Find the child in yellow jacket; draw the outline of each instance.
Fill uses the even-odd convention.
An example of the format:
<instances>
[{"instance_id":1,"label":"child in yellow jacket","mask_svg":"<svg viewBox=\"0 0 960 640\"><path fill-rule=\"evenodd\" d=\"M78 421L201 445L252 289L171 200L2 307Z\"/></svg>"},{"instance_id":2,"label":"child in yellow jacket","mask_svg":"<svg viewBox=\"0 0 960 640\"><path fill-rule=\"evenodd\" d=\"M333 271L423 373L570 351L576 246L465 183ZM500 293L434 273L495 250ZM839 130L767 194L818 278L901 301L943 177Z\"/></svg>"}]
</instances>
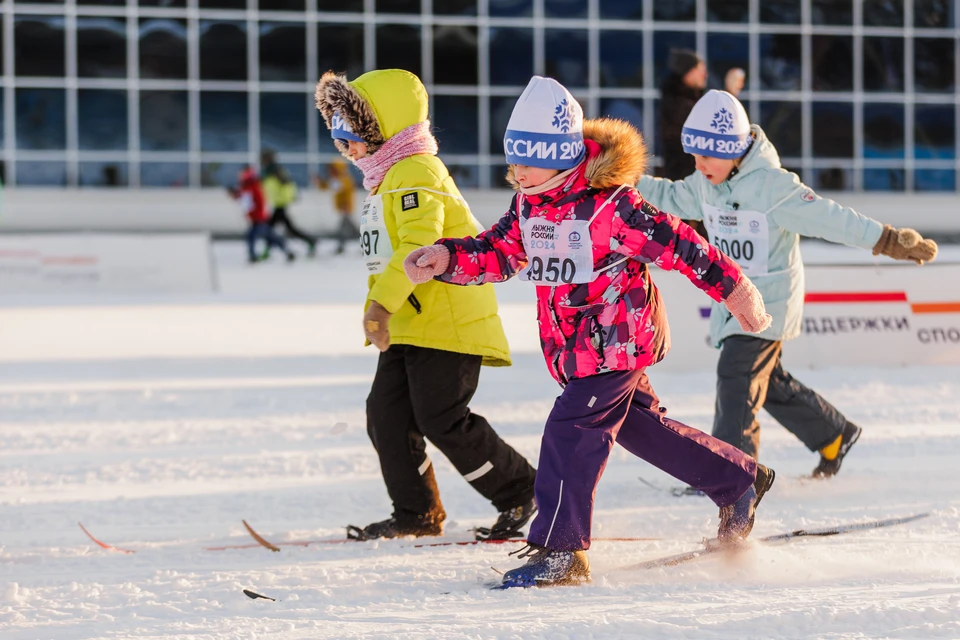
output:
<instances>
[{"instance_id":1,"label":"child in yellow jacket","mask_svg":"<svg viewBox=\"0 0 960 640\"><path fill-rule=\"evenodd\" d=\"M367 401L367 429L378 455L393 509L392 518L363 527L348 527L348 535L361 539L440 535L445 515L424 439L429 439L477 491L491 501L500 514L493 527L477 531L480 536L496 539L515 537L535 512L534 491L535 471L524 457L503 441L484 418L467 408L477 387L481 365L509 366L509 350L497 309L496 293L489 287L447 287L435 281L414 286L404 273L403 262L406 255L443 237L471 235L477 232L477 224L444 164L437 157L437 142L429 130L427 93L418 77L407 71L392 69L369 72L351 82L331 71L323 75L316 89L317 105L339 150L364 173L364 187L371 192L363 203L361 219L361 249L369 274L367 304L362 326L368 340L381 351L373 386Z\"/></svg>"}]
</instances>

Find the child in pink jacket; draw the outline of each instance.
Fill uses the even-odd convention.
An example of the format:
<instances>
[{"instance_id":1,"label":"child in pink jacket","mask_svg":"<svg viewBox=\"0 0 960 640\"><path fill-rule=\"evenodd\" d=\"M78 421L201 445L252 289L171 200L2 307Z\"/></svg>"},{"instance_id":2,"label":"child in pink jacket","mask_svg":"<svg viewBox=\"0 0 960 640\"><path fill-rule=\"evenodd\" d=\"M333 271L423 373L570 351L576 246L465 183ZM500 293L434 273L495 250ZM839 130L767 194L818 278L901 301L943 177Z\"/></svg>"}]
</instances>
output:
<instances>
[{"instance_id":1,"label":"child in pink jacket","mask_svg":"<svg viewBox=\"0 0 960 640\"><path fill-rule=\"evenodd\" d=\"M410 253L403 267L415 284L434 277L450 284L469 285L504 281L516 275L536 286L540 335L547 367L563 388L545 425L535 490L539 511L530 529L526 564L503 575L503 587L574 583L589 577L588 561L594 492L614 443L707 494L720 508L719 540L727 543L744 539L752 529L756 504L773 483L774 472L732 446L666 417L647 378L646 368L662 360L671 342L665 312L647 265L680 271L715 301L724 301L746 330L759 332L771 322L755 287L736 264L680 220L649 205L633 187L645 168L646 151L640 134L627 122L605 119L583 121L581 106L561 84L539 76L532 78L513 111L504 140L510 179L518 192L505 216L492 228L474 238L444 239Z\"/></svg>"}]
</instances>

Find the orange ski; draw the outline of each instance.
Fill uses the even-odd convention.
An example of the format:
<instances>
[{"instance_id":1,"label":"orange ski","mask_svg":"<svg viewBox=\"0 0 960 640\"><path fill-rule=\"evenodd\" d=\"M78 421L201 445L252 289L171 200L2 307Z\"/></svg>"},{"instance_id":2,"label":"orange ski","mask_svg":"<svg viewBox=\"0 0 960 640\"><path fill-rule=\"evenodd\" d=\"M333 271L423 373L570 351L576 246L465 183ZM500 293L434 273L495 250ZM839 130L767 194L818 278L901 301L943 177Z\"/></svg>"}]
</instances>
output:
<instances>
[{"instance_id":1,"label":"orange ski","mask_svg":"<svg viewBox=\"0 0 960 640\"><path fill-rule=\"evenodd\" d=\"M243 524L251 536L262 546L274 552L279 552L280 548L266 540L259 534L244 520L242 520Z\"/></svg>"},{"instance_id":2,"label":"orange ski","mask_svg":"<svg viewBox=\"0 0 960 640\"><path fill-rule=\"evenodd\" d=\"M136 551L116 547L105 543L96 538L86 529L82 523L78 523L79 526L86 535L96 544L102 548L107 550L119 552L126 554L132 554Z\"/></svg>"}]
</instances>

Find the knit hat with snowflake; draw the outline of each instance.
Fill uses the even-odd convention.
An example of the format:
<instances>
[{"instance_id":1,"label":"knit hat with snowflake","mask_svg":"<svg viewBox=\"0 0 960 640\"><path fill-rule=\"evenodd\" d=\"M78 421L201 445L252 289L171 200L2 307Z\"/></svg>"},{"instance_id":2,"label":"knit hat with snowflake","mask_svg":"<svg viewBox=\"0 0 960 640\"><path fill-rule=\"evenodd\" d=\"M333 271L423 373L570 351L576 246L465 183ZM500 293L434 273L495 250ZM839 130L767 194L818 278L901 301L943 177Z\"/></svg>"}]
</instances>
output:
<instances>
[{"instance_id":1,"label":"knit hat with snowflake","mask_svg":"<svg viewBox=\"0 0 960 640\"><path fill-rule=\"evenodd\" d=\"M681 135L683 148L686 153L718 158L731 159L739 158L748 150L751 140L749 119L743 106L738 99L726 91L710 90L696 103L684 124Z\"/></svg>"},{"instance_id":2,"label":"knit hat with snowflake","mask_svg":"<svg viewBox=\"0 0 960 640\"><path fill-rule=\"evenodd\" d=\"M507 163L560 170L572 169L584 159L584 146L582 130L583 122L583 112L581 107L566 88L552 78L533 76L514 107L504 138L504 147Z\"/></svg>"}]
</instances>

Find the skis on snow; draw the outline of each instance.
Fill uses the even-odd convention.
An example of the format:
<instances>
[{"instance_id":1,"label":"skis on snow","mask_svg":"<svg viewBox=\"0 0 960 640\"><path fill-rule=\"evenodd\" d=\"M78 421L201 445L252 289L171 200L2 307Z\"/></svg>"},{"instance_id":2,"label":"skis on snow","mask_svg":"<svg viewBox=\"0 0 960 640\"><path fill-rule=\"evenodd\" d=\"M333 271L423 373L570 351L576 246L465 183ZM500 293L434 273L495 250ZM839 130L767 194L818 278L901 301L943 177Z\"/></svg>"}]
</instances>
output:
<instances>
[{"instance_id":1,"label":"skis on snow","mask_svg":"<svg viewBox=\"0 0 960 640\"><path fill-rule=\"evenodd\" d=\"M136 552L133 550L119 548L101 541L95 537L86 529L82 523L78 523L79 526L84 533L96 544L102 548L108 550L128 554L132 554Z\"/></svg>"},{"instance_id":2,"label":"skis on snow","mask_svg":"<svg viewBox=\"0 0 960 640\"><path fill-rule=\"evenodd\" d=\"M799 529L779 534L771 535L755 539L755 541L764 544L771 544L791 541L803 537L827 537L859 531L875 529L905 524L928 517L930 513L922 513L909 516L861 523L842 524L829 527L813 529ZM674 566L697 559L704 556L724 551L736 551L742 549L743 545L726 545L719 543L716 538L704 540L702 549L654 559L625 567L618 570L640 570Z\"/></svg>"}]
</instances>

